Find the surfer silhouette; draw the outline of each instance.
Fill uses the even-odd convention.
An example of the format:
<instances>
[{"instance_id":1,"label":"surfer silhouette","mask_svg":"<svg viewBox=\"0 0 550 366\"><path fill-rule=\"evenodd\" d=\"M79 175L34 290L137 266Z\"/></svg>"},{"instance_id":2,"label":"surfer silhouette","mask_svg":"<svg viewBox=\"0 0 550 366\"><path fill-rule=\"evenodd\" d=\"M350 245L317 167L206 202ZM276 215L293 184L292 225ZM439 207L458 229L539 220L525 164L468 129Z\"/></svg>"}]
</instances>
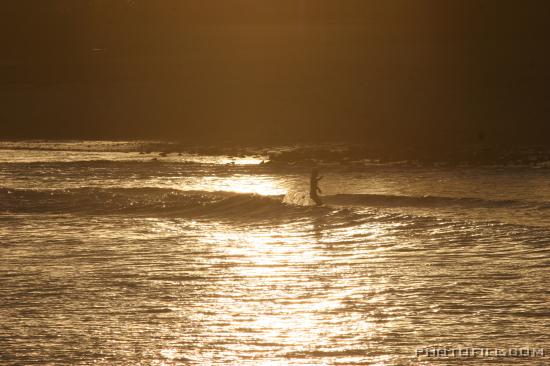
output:
<instances>
[{"instance_id":1,"label":"surfer silhouette","mask_svg":"<svg viewBox=\"0 0 550 366\"><path fill-rule=\"evenodd\" d=\"M317 168L314 168L311 173L310 182L310 197L316 204L317 205L322 205L323 203L319 196L318 197L318 193L322 193L321 189L319 188L318 183L323 177L322 176L318 177L319 172Z\"/></svg>"}]
</instances>

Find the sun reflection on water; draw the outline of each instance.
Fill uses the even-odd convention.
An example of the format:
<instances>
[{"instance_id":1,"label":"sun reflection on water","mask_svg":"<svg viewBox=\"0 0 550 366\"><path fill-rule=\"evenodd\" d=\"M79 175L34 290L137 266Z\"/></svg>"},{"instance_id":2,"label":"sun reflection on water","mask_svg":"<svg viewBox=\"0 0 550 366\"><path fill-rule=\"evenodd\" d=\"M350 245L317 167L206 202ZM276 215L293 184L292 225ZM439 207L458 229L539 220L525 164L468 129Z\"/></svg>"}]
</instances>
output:
<instances>
[{"instance_id":1,"label":"sun reflection on water","mask_svg":"<svg viewBox=\"0 0 550 366\"><path fill-rule=\"evenodd\" d=\"M255 343L275 347L284 347L287 353L285 357L292 357L315 352L321 347L327 355L352 353L346 358L355 362L363 357L345 349L341 341L347 337L372 337L376 332L375 326L363 313L346 311L348 299L361 297L370 290L370 286L359 284L353 273L349 274L349 264L341 263L336 267L331 263L332 254L330 246L317 242L315 236L296 229L305 226L305 221L281 226L274 229L238 230L222 227L209 234L209 242L216 246L216 255L212 265L224 264L223 280L219 285L232 288L237 297L220 299L216 304L217 322L233 324L233 328L228 329L232 337L247 339L253 338ZM216 332L221 329L207 327L205 331ZM238 350L227 349L228 354ZM346 273L352 277L346 279ZM330 283L326 278L331 277Z\"/></svg>"},{"instance_id":2,"label":"sun reflection on water","mask_svg":"<svg viewBox=\"0 0 550 366\"><path fill-rule=\"evenodd\" d=\"M282 185L281 181L269 176L234 175L229 177L211 176L203 177L197 184L196 190L197 189L208 191L227 191L241 193L250 193L268 196L273 195L283 195L287 193L287 188Z\"/></svg>"}]
</instances>

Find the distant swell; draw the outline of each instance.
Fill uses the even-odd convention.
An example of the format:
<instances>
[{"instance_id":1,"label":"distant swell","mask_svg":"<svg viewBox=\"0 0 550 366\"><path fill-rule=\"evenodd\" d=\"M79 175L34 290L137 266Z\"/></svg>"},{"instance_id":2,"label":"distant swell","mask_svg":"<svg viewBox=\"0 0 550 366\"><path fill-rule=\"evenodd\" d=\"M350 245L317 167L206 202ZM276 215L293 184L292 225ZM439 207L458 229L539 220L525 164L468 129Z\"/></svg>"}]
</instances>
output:
<instances>
[{"instance_id":1,"label":"distant swell","mask_svg":"<svg viewBox=\"0 0 550 366\"><path fill-rule=\"evenodd\" d=\"M487 208L510 207L524 207L537 206L537 203L517 200L491 200L478 198L462 197L421 196L378 195L372 194L338 194L323 198L327 204L341 205L360 206L383 207L433 207L431 208L444 207ZM544 203L538 207L544 209Z\"/></svg>"}]
</instances>

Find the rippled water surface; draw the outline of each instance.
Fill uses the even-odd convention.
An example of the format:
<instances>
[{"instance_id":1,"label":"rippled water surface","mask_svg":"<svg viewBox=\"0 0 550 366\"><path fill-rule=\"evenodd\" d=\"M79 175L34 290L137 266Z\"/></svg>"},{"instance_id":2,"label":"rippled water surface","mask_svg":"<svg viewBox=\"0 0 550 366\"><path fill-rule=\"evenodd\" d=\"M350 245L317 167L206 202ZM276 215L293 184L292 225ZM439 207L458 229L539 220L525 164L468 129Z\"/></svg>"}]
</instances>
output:
<instances>
[{"instance_id":1,"label":"rippled water surface","mask_svg":"<svg viewBox=\"0 0 550 366\"><path fill-rule=\"evenodd\" d=\"M380 365L427 364L437 361L416 357L415 350L422 347L526 347L550 349L550 170L521 167L451 168L423 168L404 165L322 166L324 207L311 207L307 199L308 167L260 164L265 156L152 155L140 153L133 144L121 142L9 142L0 144L0 364L156 365L205 364L265 365L372 364ZM489 359L472 361L485 363L539 364L547 359ZM436 364L461 364L460 360L442 360Z\"/></svg>"}]
</instances>

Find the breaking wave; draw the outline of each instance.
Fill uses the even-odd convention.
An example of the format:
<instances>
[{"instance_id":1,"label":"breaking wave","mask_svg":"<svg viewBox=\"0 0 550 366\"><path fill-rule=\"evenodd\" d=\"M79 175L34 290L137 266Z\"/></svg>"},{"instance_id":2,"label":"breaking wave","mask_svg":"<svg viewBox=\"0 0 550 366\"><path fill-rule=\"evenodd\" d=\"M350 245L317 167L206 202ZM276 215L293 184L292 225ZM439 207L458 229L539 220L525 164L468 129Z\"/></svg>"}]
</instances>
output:
<instances>
[{"instance_id":1,"label":"breaking wave","mask_svg":"<svg viewBox=\"0 0 550 366\"><path fill-rule=\"evenodd\" d=\"M307 195L300 193L292 193L285 196L265 196L254 194L227 192L185 191L162 188L87 188L55 190L41 190L0 188L0 211L10 213L37 213L128 214L162 216L171 215L223 216L242 217L272 217L278 215L320 213L328 208L347 207L412 207L441 208L450 207L475 208L503 208L527 207L538 209L550 209L549 205L524 201L504 200L490 200L474 198L461 198L426 196L422 197L364 194L341 194L324 196L325 207L314 207L309 201Z\"/></svg>"}]
</instances>

